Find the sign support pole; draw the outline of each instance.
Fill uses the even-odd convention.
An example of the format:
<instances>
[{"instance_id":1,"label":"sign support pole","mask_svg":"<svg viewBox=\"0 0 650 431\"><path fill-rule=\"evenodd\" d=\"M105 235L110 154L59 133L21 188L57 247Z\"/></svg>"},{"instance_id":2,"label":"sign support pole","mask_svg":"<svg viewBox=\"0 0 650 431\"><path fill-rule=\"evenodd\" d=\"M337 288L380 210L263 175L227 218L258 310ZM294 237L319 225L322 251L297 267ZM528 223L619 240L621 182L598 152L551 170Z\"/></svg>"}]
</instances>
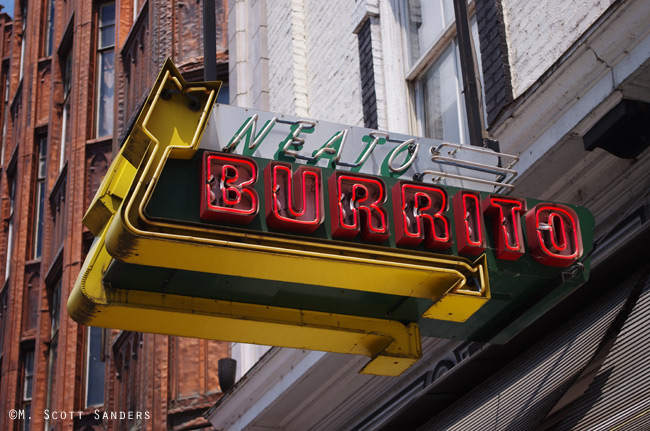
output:
<instances>
[{"instance_id":1,"label":"sign support pole","mask_svg":"<svg viewBox=\"0 0 650 431\"><path fill-rule=\"evenodd\" d=\"M474 146L484 147L482 130L483 130L479 98L474 63L474 59L467 7L466 1L459 0L455 0L454 5L456 20L456 26L463 84L470 144Z\"/></svg>"},{"instance_id":2,"label":"sign support pole","mask_svg":"<svg viewBox=\"0 0 650 431\"><path fill-rule=\"evenodd\" d=\"M203 20L204 64L204 81L217 81L216 64L216 33L215 0L203 0Z\"/></svg>"}]
</instances>

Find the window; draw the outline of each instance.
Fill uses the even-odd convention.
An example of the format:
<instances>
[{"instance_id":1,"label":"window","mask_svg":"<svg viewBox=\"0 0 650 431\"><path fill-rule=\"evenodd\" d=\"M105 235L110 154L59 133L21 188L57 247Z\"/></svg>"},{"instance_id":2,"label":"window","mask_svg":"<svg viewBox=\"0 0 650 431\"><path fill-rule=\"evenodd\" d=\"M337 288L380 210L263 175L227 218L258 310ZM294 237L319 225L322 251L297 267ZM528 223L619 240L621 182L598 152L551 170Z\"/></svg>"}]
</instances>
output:
<instances>
[{"instance_id":1,"label":"window","mask_svg":"<svg viewBox=\"0 0 650 431\"><path fill-rule=\"evenodd\" d=\"M8 288L4 288L4 289L0 291L0 387L2 387L2 374L1 372L3 363L4 353L4 343L6 324L8 316L7 315L7 296Z\"/></svg>"},{"instance_id":2,"label":"window","mask_svg":"<svg viewBox=\"0 0 650 431\"><path fill-rule=\"evenodd\" d=\"M41 136L37 138L37 145L36 178L33 203L35 204L33 223L33 248L32 257L35 259L42 257L43 231L43 216L45 208L46 171L47 155L47 136Z\"/></svg>"},{"instance_id":3,"label":"window","mask_svg":"<svg viewBox=\"0 0 650 431\"><path fill-rule=\"evenodd\" d=\"M50 194L49 201L52 222L49 239L50 249L50 259L54 261L62 250L66 233L66 223L67 217L66 210L67 167L62 171L59 175L59 177Z\"/></svg>"},{"instance_id":4,"label":"window","mask_svg":"<svg viewBox=\"0 0 650 431\"><path fill-rule=\"evenodd\" d=\"M20 63L19 76L19 80L22 80L24 69L25 55L25 51L27 44L27 34L26 30L27 16L27 0L24 0L21 4L21 11L22 27L20 36L21 40Z\"/></svg>"},{"instance_id":5,"label":"window","mask_svg":"<svg viewBox=\"0 0 650 431\"><path fill-rule=\"evenodd\" d=\"M63 73L63 91L64 97L63 102L61 142L60 147L60 170L62 170L66 160L66 150L69 145L69 142L71 138L71 100L72 78L72 57L71 50L69 50L63 59L62 62L64 68Z\"/></svg>"},{"instance_id":6,"label":"window","mask_svg":"<svg viewBox=\"0 0 650 431\"><path fill-rule=\"evenodd\" d=\"M22 333L23 337L33 336L36 332L38 320L38 314L40 290L40 276L39 272L31 272L33 269L38 267L38 265L30 265L28 271L25 276L25 287L23 293Z\"/></svg>"},{"instance_id":7,"label":"window","mask_svg":"<svg viewBox=\"0 0 650 431\"><path fill-rule=\"evenodd\" d=\"M56 409L56 403L55 396L57 380L58 341L60 314L61 279L59 278L51 292L49 297L50 307L50 341L48 351L48 363L47 386L46 403L47 409L51 410ZM49 429L48 419L46 421L46 429Z\"/></svg>"},{"instance_id":8,"label":"window","mask_svg":"<svg viewBox=\"0 0 650 431\"><path fill-rule=\"evenodd\" d=\"M55 9L54 0L48 0L45 12L46 14L44 33L44 38L43 53L46 58L52 55L53 46L54 18Z\"/></svg>"},{"instance_id":9,"label":"window","mask_svg":"<svg viewBox=\"0 0 650 431\"><path fill-rule=\"evenodd\" d=\"M407 73L407 78L411 83L414 94L415 109L418 132L430 138L439 139L454 143L468 144L469 140L465 115L462 79L455 25L453 0L409 0L403 3L403 11L406 18L407 50L407 58L410 69ZM472 19L471 27L475 46L479 46L475 20Z\"/></svg>"},{"instance_id":10,"label":"window","mask_svg":"<svg viewBox=\"0 0 650 431\"><path fill-rule=\"evenodd\" d=\"M15 177L11 176L13 177L8 177L9 205L9 215L7 219L7 240L5 272L5 281L8 280L11 273L11 261L13 249L13 230L14 222L15 200L15 192L16 184Z\"/></svg>"},{"instance_id":11,"label":"window","mask_svg":"<svg viewBox=\"0 0 650 431\"><path fill-rule=\"evenodd\" d=\"M139 365L139 351L141 347L142 337L140 333L124 331L120 334L113 347L113 356L115 359L115 370L116 374L114 392L112 399L113 406L109 409L123 411L137 411L139 408L140 380ZM128 418L119 422L119 430L126 430L137 429L137 423L142 419L132 418Z\"/></svg>"},{"instance_id":12,"label":"window","mask_svg":"<svg viewBox=\"0 0 650 431\"><path fill-rule=\"evenodd\" d=\"M85 406L88 407L102 405L104 401L104 392L105 364L101 357L102 347L102 329L95 327L88 327L87 333L86 352L86 391Z\"/></svg>"},{"instance_id":13,"label":"window","mask_svg":"<svg viewBox=\"0 0 650 431\"><path fill-rule=\"evenodd\" d=\"M7 317L7 296L8 289L6 288L0 292L0 358L2 358L4 350L4 340L5 332Z\"/></svg>"},{"instance_id":14,"label":"window","mask_svg":"<svg viewBox=\"0 0 650 431\"><path fill-rule=\"evenodd\" d=\"M24 351L23 356L23 382L22 389L21 408L24 414L20 429L26 431L31 429L30 425L31 413L31 404L33 392L33 386L34 382L33 378L34 366L34 350L32 346L30 349Z\"/></svg>"},{"instance_id":15,"label":"window","mask_svg":"<svg viewBox=\"0 0 650 431\"><path fill-rule=\"evenodd\" d=\"M115 29L115 3L112 2L108 3L104 3L99 6L98 19L98 26L97 67L98 71L97 80L97 84L96 129L96 137L110 136L113 132L113 105L114 83L114 61Z\"/></svg>"},{"instance_id":16,"label":"window","mask_svg":"<svg viewBox=\"0 0 650 431\"><path fill-rule=\"evenodd\" d=\"M2 119L3 123L2 128L2 146L1 148L2 154L0 154L0 166L4 166L5 158L6 145L7 129L7 125L9 121L8 115L9 109L9 71L5 69L4 72L5 79L4 88L4 95L2 113Z\"/></svg>"}]
</instances>

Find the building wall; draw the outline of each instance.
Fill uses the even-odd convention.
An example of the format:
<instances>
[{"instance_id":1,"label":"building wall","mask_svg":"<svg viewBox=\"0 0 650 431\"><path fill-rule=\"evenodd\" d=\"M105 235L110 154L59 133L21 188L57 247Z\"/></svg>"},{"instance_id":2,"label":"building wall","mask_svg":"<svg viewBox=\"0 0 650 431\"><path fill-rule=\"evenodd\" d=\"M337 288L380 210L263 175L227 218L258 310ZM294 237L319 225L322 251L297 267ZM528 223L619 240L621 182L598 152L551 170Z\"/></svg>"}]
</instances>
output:
<instances>
[{"instance_id":1,"label":"building wall","mask_svg":"<svg viewBox=\"0 0 650 431\"><path fill-rule=\"evenodd\" d=\"M519 97L571 47L615 0L590 0L586 2L568 2L560 0L548 0L532 2L522 2L514 0L502 0L502 4L507 40L514 98Z\"/></svg>"},{"instance_id":2,"label":"building wall","mask_svg":"<svg viewBox=\"0 0 650 431\"><path fill-rule=\"evenodd\" d=\"M308 76L309 97L313 99L309 107L310 116L318 119L356 125L363 124L363 116L361 108L361 100L359 62L359 45L354 30L357 24L355 20L355 3L343 0L325 2L314 0L306 0L304 7L306 16L305 25L309 30L306 34L306 53ZM326 13L331 7L339 12L336 16Z\"/></svg>"},{"instance_id":3,"label":"building wall","mask_svg":"<svg viewBox=\"0 0 650 431\"><path fill-rule=\"evenodd\" d=\"M10 418L6 412L31 404L31 429L124 429L135 425L140 429L199 429L208 425L200 414L220 397L216 361L230 353L227 343L104 329L98 356L105 373L103 403L86 407L88 328L74 322L67 316L66 302L93 237L82 224L83 215L111 161L165 59L170 56L189 80L202 80L201 2L115 1L114 71L106 85L113 86L113 105L108 104L113 133L98 138L95 133L98 77L98 2L75 0L55 1L52 53L45 52L48 0L30 0L24 17L21 0L15 2L15 17L0 13L0 86L4 97L5 77L9 77L6 109L0 109L0 131L7 127L2 146L0 187L2 226L0 232L0 379L0 430L20 430L24 423ZM42 255L36 254L34 240L38 202L38 144L41 137L46 138L47 158L44 173L44 207ZM219 64L224 73L227 68L225 24L227 5L217 0ZM25 401L26 358L34 352L32 401ZM132 420L102 420L103 412L134 411ZM44 411L75 412L74 419L48 419ZM61 153L66 112L70 112L63 158ZM70 105L66 105L66 76L71 76ZM68 73L65 60L68 51L73 56ZM53 295L60 284L60 302ZM58 314L58 336L54 330ZM21 45L25 47L21 66Z\"/></svg>"},{"instance_id":4,"label":"building wall","mask_svg":"<svg viewBox=\"0 0 650 431\"><path fill-rule=\"evenodd\" d=\"M257 0L230 2L241 6L242 10L231 19L231 25L241 25L240 37L236 38L231 34L231 52L236 53L236 67L249 68L250 74L241 71L231 72L231 78L253 80L250 84L239 87L251 95L246 99L237 99L235 93L231 97L231 102L240 106L258 107L275 112L361 125L363 117L361 106L358 43L355 33L355 5L347 1L327 2L296 0ZM261 81L268 95L268 104L255 104L261 90L256 90L256 83ZM248 7L251 13L247 15L251 21L247 31L243 30L242 16ZM256 68L260 58L268 61L268 69L264 66ZM341 15L334 15L327 12L332 8L338 10ZM263 36L257 36L261 27ZM242 48L245 43L248 48Z\"/></svg>"}]
</instances>

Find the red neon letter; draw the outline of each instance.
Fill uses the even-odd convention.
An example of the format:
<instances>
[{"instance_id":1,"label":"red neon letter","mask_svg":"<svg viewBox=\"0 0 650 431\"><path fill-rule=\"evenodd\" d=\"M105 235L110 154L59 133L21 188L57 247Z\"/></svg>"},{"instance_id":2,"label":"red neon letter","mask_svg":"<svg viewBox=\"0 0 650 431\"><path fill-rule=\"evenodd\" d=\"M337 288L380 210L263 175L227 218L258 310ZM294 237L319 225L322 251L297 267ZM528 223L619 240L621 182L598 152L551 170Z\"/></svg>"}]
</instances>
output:
<instances>
[{"instance_id":1,"label":"red neon letter","mask_svg":"<svg viewBox=\"0 0 650 431\"><path fill-rule=\"evenodd\" d=\"M257 165L252 159L228 154L206 152L203 157L201 190L200 197L200 218L204 220L219 221L240 224L248 224L256 215L258 211L258 194L251 186L257 181Z\"/></svg>"},{"instance_id":2,"label":"red neon letter","mask_svg":"<svg viewBox=\"0 0 650 431\"><path fill-rule=\"evenodd\" d=\"M453 196L453 204L458 246L458 252L462 254L477 255L483 252L486 248L486 244L480 208L480 193L462 190Z\"/></svg>"},{"instance_id":3,"label":"red neon letter","mask_svg":"<svg viewBox=\"0 0 650 431\"><path fill-rule=\"evenodd\" d=\"M447 192L443 189L438 187L400 181L392 187L393 210L395 220L396 244L400 245L417 246L424 240L424 247L441 250L448 249L452 244L448 220L443 214L447 209Z\"/></svg>"},{"instance_id":4,"label":"red neon letter","mask_svg":"<svg viewBox=\"0 0 650 431\"><path fill-rule=\"evenodd\" d=\"M513 261L519 259L525 252L523 240L521 217L526 211L526 202L524 199L495 195L489 195L482 204L484 214L492 218L493 227L496 249L496 257L500 259L511 260Z\"/></svg>"},{"instance_id":5,"label":"red neon letter","mask_svg":"<svg viewBox=\"0 0 650 431\"><path fill-rule=\"evenodd\" d=\"M323 207L321 172L319 168L300 166L292 177L291 163L270 162L264 170L266 213L266 219L269 226L281 230L293 231L303 233L312 233L320 226L324 218Z\"/></svg>"},{"instance_id":6,"label":"red neon letter","mask_svg":"<svg viewBox=\"0 0 650 431\"><path fill-rule=\"evenodd\" d=\"M386 199L386 186L380 179L370 176L340 172L336 172L329 177L329 195L332 232L332 237L343 238L354 238L360 231L362 240L377 242L384 242L389 238L390 234L388 227L387 211L382 206Z\"/></svg>"},{"instance_id":7,"label":"red neon letter","mask_svg":"<svg viewBox=\"0 0 650 431\"><path fill-rule=\"evenodd\" d=\"M535 206L525 217L527 232L531 255L539 262L546 265L560 267L568 267L580 258L583 252L580 229L577 214L571 209L562 205L543 203Z\"/></svg>"}]
</instances>

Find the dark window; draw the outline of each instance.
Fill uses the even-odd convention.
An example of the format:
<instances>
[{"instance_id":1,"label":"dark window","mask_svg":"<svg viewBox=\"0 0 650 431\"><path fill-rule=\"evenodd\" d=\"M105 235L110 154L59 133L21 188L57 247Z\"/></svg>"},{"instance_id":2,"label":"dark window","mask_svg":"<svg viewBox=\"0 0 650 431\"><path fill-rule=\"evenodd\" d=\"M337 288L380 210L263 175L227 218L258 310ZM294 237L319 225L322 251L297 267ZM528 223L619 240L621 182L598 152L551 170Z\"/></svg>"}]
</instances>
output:
<instances>
[{"instance_id":1,"label":"dark window","mask_svg":"<svg viewBox=\"0 0 650 431\"><path fill-rule=\"evenodd\" d=\"M138 411L139 402L138 398L140 381L139 368L138 360L141 337L140 333L134 332L123 332L114 347L113 354L117 359L115 363L116 378L115 383L115 391L113 399L114 404L112 409L124 411ZM134 418L121 421L118 430L129 430L133 429L141 419Z\"/></svg>"},{"instance_id":2,"label":"dark window","mask_svg":"<svg viewBox=\"0 0 650 431\"><path fill-rule=\"evenodd\" d=\"M21 40L20 63L19 76L19 80L23 80L22 79L24 72L25 55L25 51L27 43L27 34L26 30L27 14L27 0L24 0L21 4L21 13L22 27L20 35Z\"/></svg>"},{"instance_id":3,"label":"dark window","mask_svg":"<svg viewBox=\"0 0 650 431\"><path fill-rule=\"evenodd\" d=\"M36 259L42 257L43 231L43 216L45 208L46 169L47 159L47 136L42 136L37 138L37 148L36 175L36 180L33 200L35 207L33 222L33 258Z\"/></svg>"},{"instance_id":4,"label":"dark window","mask_svg":"<svg viewBox=\"0 0 650 431\"><path fill-rule=\"evenodd\" d=\"M23 382L22 389L21 408L25 414L21 424L21 430L27 431L31 429L31 404L33 392L33 387L34 381L33 377L34 367L34 350L32 346L29 350L25 350L23 356Z\"/></svg>"},{"instance_id":5,"label":"dark window","mask_svg":"<svg viewBox=\"0 0 650 431\"><path fill-rule=\"evenodd\" d=\"M60 149L60 171L63 167L66 160L66 151L71 139L71 100L72 78L72 56L71 51L68 51L62 60L63 68L63 92L64 96L63 101L62 124L62 131Z\"/></svg>"},{"instance_id":6,"label":"dark window","mask_svg":"<svg viewBox=\"0 0 650 431\"><path fill-rule=\"evenodd\" d=\"M8 317L7 303L8 289L6 288L0 292L0 387L2 387L2 368L4 353L4 340L5 336L6 324Z\"/></svg>"},{"instance_id":7,"label":"dark window","mask_svg":"<svg viewBox=\"0 0 650 431\"><path fill-rule=\"evenodd\" d=\"M9 82L9 70L4 70L4 93L2 113L2 145L0 159L0 166L4 166L6 145L7 127L9 120L8 114L9 110L9 91L10 87Z\"/></svg>"},{"instance_id":8,"label":"dark window","mask_svg":"<svg viewBox=\"0 0 650 431\"><path fill-rule=\"evenodd\" d=\"M16 182L14 177L8 177L9 197L9 215L7 219L7 239L5 271L5 280L9 280L8 279L11 273L11 261L13 249L13 232L14 222L15 200L15 196Z\"/></svg>"},{"instance_id":9,"label":"dark window","mask_svg":"<svg viewBox=\"0 0 650 431\"><path fill-rule=\"evenodd\" d=\"M22 328L25 335L33 334L37 327L39 300L40 273L36 272L37 273L27 274L26 279L26 284L24 292L24 299L23 326Z\"/></svg>"},{"instance_id":10,"label":"dark window","mask_svg":"<svg viewBox=\"0 0 650 431\"><path fill-rule=\"evenodd\" d=\"M55 9L54 0L48 0L45 12L46 13L44 33L44 38L43 53L46 58L52 55L53 46L54 28L54 19Z\"/></svg>"},{"instance_id":11,"label":"dark window","mask_svg":"<svg viewBox=\"0 0 650 431\"><path fill-rule=\"evenodd\" d=\"M113 124L114 76L115 14L115 2L101 3L98 12L98 28L97 65L98 73L97 77L96 126L96 137L110 136L113 132Z\"/></svg>"},{"instance_id":12,"label":"dark window","mask_svg":"<svg viewBox=\"0 0 650 431\"><path fill-rule=\"evenodd\" d=\"M102 329L94 327L88 327L87 333L86 362L86 398L85 403L87 407L102 405L104 401L104 392L105 364L102 358Z\"/></svg>"},{"instance_id":13,"label":"dark window","mask_svg":"<svg viewBox=\"0 0 650 431\"><path fill-rule=\"evenodd\" d=\"M5 332L7 317L7 293L8 289L5 288L0 294L0 359L3 355L4 349L4 340Z\"/></svg>"},{"instance_id":14,"label":"dark window","mask_svg":"<svg viewBox=\"0 0 650 431\"><path fill-rule=\"evenodd\" d=\"M60 304L61 294L61 281L59 277L49 295L50 309L50 340L48 352L48 365L47 384L46 405L48 410L53 410L57 409L55 396L57 381L58 342L61 302ZM46 429L49 429L49 421L46 419Z\"/></svg>"},{"instance_id":15,"label":"dark window","mask_svg":"<svg viewBox=\"0 0 650 431\"><path fill-rule=\"evenodd\" d=\"M50 259L56 259L64 241L66 230L66 199L67 177L67 169L61 173L50 195L50 210L52 218L52 228L50 238Z\"/></svg>"}]
</instances>

